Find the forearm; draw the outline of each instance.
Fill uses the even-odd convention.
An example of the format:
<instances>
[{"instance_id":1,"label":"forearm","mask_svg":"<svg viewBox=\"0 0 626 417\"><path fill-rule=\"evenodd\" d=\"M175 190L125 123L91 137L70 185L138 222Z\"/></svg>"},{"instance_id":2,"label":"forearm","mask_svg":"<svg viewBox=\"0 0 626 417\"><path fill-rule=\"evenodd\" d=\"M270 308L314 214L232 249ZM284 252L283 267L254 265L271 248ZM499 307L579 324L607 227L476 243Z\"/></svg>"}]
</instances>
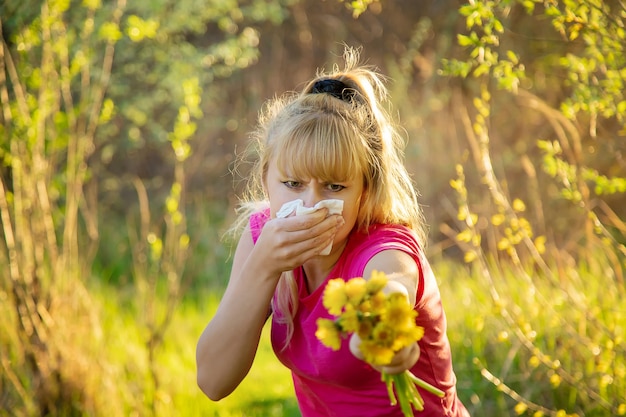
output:
<instances>
[{"instance_id":1,"label":"forearm","mask_svg":"<svg viewBox=\"0 0 626 417\"><path fill-rule=\"evenodd\" d=\"M198 385L209 398L218 400L230 394L239 384L247 374L255 357L262 329L264 325L277 280L275 273L268 272L264 273L262 266L255 262L255 257L251 256L242 271L255 271L243 276L232 279L223 297L217 312L205 329L199 340L196 353Z\"/></svg>"},{"instance_id":2,"label":"forearm","mask_svg":"<svg viewBox=\"0 0 626 417\"><path fill-rule=\"evenodd\" d=\"M339 221L336 216L327 218L326 209L307 215L269 221L264 225L262 233L254 244L250 229L245 230L239 242L233 261L233 267L229 284L216 314L202 334L198 343L196 356L199 387L212 399L217 400L231 393L238 385L249 371L255 356L261 332L267 316L271 300L281 273L294 269L313 257L331 243Z\"/></svg>"}]
</instances>

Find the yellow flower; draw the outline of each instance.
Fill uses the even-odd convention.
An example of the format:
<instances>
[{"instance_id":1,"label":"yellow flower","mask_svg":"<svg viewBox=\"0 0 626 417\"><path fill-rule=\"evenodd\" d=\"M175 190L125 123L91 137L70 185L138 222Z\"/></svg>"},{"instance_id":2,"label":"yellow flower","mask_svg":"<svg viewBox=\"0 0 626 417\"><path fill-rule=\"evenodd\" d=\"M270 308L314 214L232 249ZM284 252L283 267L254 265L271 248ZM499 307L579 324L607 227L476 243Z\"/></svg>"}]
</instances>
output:
<instances>
[{"instance_id":1,"label":"yellow flower","mask_svg":"<svg viewBox=\"0 0 626 417\"><path fill-rule=\"evenodd\" d=\"M516 198L513 202L513 204L512 205L514 210L518 212L522 212L526 210L525 203L521 200Z\"/></svg>"},{"instance_id":2,"label":"yellow flower","mask_svg":"<svg viewBox=\"0 0 626 417\"><path fill-rule=\"evenodd\" d=\"M347 304L344 311L339 318L339 322L342 330L351 333L359 331L359 316L358 312L352 304Z\"/></svg>"},{"instance_id":3,"label":"yellow flower","mask_svg":"<svg viewBox=\"0 0 626 417\"><path fill-rule=\"evenodd\" d=\"M555 388L559 386L561 382L561 377L557 374L555 373L551 375L549 379L552 386Z\"/></svg>"},{"instance_id":4,"label":"yellow flower","mask_svg":"<svg viewBox=\"0 0 626 417\"><path fill-rule=\"evenodd\" d=\"M336 316L335 320L321 318L317 320L316 336L324 345L336 350L340 348L342 335L356 333L360 339L359 350L364 360L371 365L382 366L389 364L398 351L420 340L424 334L424 328L416 324L415 319L417 314L407 300L406 292L393 292L393 284L402 285L393 281L388 285L387 276L382 272L374 271L369 280L358 277L345 281L340 278L330 280L325 289L322 301L329 313ZM386 384L391 403L399 405L405 417L413 416L413 409L422 410L424 402L416 387L422 388L440 397L444 397L444 392L420 379L407 370L403 373L391 375L382 372L382 379Z\"/></svg>"},{"instance_id":5,"label":"yellow flower","mask_svg":"<svg viewBox=\"0 0 626 417\"><path fill-rule=\"evenodd\" d=\"M329 319L323 318L318 318L316 322L317 328L315 335L320 342L326 346L334 350L338 350L341 345L341 334L334 321Z\"/></svg>"},{"instance_id":6,"label":"yellow flower","mask_svg":"<svg viewBox=\"0 0 626 417\"><path fill-rule=\"evenodd\" d=\"M372 365L386 365L390 363L396 353L389 347L385 347L380 345L375 341L367 340L363 340L359 347L364 357L366 362Z\"/></svg>"},{"instance_id":7,"label":"yellow flower","mask_svg":"<svg viewBox=\"0 0 626 417\"><path fill-rule=\"evenodd\" d=\"M518 402L514 408L515 411L517 415L521 415L525 413L527 411L528 407L525 403L522 402Z\"/></svg>"},{"instance_id":8,"label":"yellow flower","mask_svg":"<svg viewBox=\"0 0 626 417\"><path fill-rule=\"evenodd\" d=\"M381 313L381 319L389 326L398 331L403 331L404 329L408 329L415 326L414 320L416 315L416 313L409 304L404 294L398 293L391 293L387 299L387 308Z\"/></svg>"},{"instance_id":9,"label":"yellow flower","mask_svg":"<svg viewBox=\"0 0 626 417\"><path fill-rule=\"evenodd\" d=\"M369 294L373 294L377 293L383 289L386 284L388 280L387 276L382 272L376 271L372 271L372 274L366 285L367 287L367 291Z\"/></svg>"},{"instance_id":10,"label":"yellow flower","mask_svg":"<svg viewBox=\"0 0 626 417\"><path fill-rule=\"evenodd\" d=\"M368 312L374 315L381 315L386 308L386 295L381 291L376 292L378 293L372 294L369 298L369 304L363 304L361 310L364 313Z\"/></svg>"},{"instance_id":11,"label":"yellow flower","mask_svg":"<svg viewBox=\"0 0 626 417\"><path fill-rule=\"evenodd\" d=\"M365 298L367 299L362 300L362 302L357 306L356 306L359 312L363 313L365 315L371 315L371 314L373 310L372 303L372 298L370 297Z\"/></svg>"},{"instance_id":12,"label":"yellow flower","mask_svg":"<svg viewBox=\"0 0 626 417\"><path fill-rule=\"evenodd\" d=\"M394 345L392 347L395 352L414 343L422 338L424 334L424 328L420 326L415 325L409 329L396 333L396 337L394 341Z\"/></svg>"},{"instance_id":13,"label":"yellow flower","mask_svg":"<svg viewBox=\"0 0 626 417\"><path fill-rule=\"evenodd\" d=\"M329 280L323 294L323 304L330 314L337 316L340 315L348 299L345 288L345 281L340 278Z\"/></svg>"},{"instance_id":14,"label":"yellow flower","mask_svg":"<svg viewBox=\"0 0 626 417\"><path fill-rule=\"evenodd\" d=\"M378 322L374 328L371 334L371 340L380 346L387 347L391 347L393 344L396 335L393 328L389 327L386 323L382 322Z\"/></svg>"},{"instance_id":15,"label":"yellow flower","mask_svg":"<svg viewBox=\"0 0 626 417\"><path fill-rule=\"evenodd\" d=\"M365 279L361 278L353 278L345 283L345 291L347 298L348 303L354 306L358 306L362 301L366 294L367 289Z\"/></svg>"},{"instance_id":16,"label":"yellow flower","mask_svg":"<svg viewBox=\"0 0 626 417\"><path fill-rule=\"evenodd\" d=\"M373 328L374 328L374 323L372 319L371 318L363 317L359 322L359 326L357 332L357 333L362 339L366 339L369 338Z\"/></svg>"}]
</instances>

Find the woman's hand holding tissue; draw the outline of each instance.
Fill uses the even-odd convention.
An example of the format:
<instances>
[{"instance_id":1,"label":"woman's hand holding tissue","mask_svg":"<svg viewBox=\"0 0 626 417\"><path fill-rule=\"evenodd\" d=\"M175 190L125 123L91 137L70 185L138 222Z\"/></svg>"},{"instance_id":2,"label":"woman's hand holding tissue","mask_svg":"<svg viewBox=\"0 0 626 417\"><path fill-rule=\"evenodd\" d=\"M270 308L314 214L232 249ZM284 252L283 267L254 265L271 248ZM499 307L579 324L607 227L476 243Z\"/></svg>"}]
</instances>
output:
<instances>
[{"instance_id":1,"label":"woman's hand holding tissue","mask_svg":"<svg viewBox=\"0 0 626 417\"><path fill-rule=\"evenodd\" d=\"M308 208L303 206L301 199L286 203L276 214L276 218L266 223L257 243L264 243L256 246L262 249L270 264L275 266L277 272L288 271L300 266L313 257L330 253L336 232L345 223L341 214L343 207L343 200L322 200L314 207Z\"/></svg>"},{"instance_id":2,"label":"woman's hand holding tissue","mask_svg":"<svg viewBox=\"0 0 626 417\"><path fill-rule=\"evenodd\" d=\"M343 200L336 199L322 200L320 201L312 207L304 207L304 204L302 200L298 199L285 203L277 213L275 217L280 218L287 217L294 212L296 216L298 216L313 213L324 208L328 210L327 216L334 215L341 215L343 208ZM332 249L332 242L325 247L318 255L328 255Z\"/></svg>"}]
</instances>

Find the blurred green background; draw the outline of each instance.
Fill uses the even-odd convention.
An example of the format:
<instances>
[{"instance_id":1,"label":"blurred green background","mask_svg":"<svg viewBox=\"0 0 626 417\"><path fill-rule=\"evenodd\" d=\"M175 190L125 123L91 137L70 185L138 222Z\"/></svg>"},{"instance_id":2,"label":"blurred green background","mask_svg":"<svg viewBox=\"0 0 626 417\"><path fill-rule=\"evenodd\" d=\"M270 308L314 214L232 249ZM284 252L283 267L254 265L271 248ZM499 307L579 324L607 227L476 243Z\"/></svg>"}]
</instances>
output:
<instances>
[{"instance_id":1,"label":"blurred green background","mask_svg":"<svg viewBox=\"0 0 626 417\"><path fill-rule=\"evenodd\" d=\"M213 404L195 385L195 342L216 308L228 277L233 245L223 234L231 223L250 165L246 146L258 112L266 100L287 91L297 90L320 69L340 64L345 45L362 48L362 60L388 76L390 96L407 137L406 164L418 189L430 229L428 253L441 285L461 398L474 416L626 416L625 302L626 220L626 7L622 1L482 0L465 3L456 1L223 0L75 1L4 0L0 5L0 318L0 416L299 416L289 374L274 358L265 332L252 373L231 397Z\"/></svg>"}]
</instances>

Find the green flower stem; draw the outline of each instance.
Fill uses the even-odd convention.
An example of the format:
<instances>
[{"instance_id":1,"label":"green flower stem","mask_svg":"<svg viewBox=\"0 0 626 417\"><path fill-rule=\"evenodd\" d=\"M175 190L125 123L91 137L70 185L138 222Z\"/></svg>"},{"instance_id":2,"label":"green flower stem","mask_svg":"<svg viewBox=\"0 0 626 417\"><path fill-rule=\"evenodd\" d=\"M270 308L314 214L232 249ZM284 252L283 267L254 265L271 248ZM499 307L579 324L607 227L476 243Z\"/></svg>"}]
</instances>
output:
<instances>
[{"instance_id":1,"label":"green flower stem","mask_svg":"<svg viewBox=\"0 0 626 417\"><path fill-rule=\"evenodd\" d=\"M402 373L391 375L384 372L381 373L381 379L386 385L389 397L392 405L399 405L405 417L413 417L413 408L418 411L424 411L424 402L417 388L418 386L439 397L444 397L444 392L429 384L416 376L408 370Z\"/></svg>"},{"instance_id":2,"label":"green flower stem","mask_svg":"<svg viewBox=\"0 0 626 417\"><path fill-rule=\"evenodd\" d=\"M400 407L405 417L413 417L413 411L411 404L416 405L416 409L419 411L423 410L423 400L412 395L410 391L411 380L407 377L406 373L391 375L392 384L395 384L397 400Z\"/></svg>"},{"instance_id":3,"label":"green flower stem","mask_svg":"<svg viewBox=\"0 0 626 417\"><path fill-rule=\"evenodd\" d=\"M386 385L389 398L390 398L391 404L392 406L396 406L397 402L393 389L393 383L392 376L383 372L382 372L381 376L383 381Z\"/></svg>"},{"instance_id":4,"label":"green flower stem","mask_svg":"<svg viewBox=\"0 0 626 417\"><path fill-rule=\"evenodd\" d=\"M408 373L402 373L401 378L406 380L407 388L408 386L407 396L409 400L418 411L422 411L424 408L424 401L419 392L416 386L413 382Z\"/></svg>"},{"instance_id":5,"label":"green flower stem","mask_svg":"<svg viewBox=\"0 0 626 417\"><path fill-rule=\"evenodd\" d=\"M417 377L409 371L406 371L406 372L413 383L433 394L441 398L445 396L444 392L430 384Z\"/></svg>"},{"instance_id":6,"label":"green flower stem","mask_svg":"<svg viewBox=\"0 0 626 417\"><path fill-rule=\"evenodd\" d=\"M399 405L405 417L413 417L413 408L418 411L424 411L424 402L414 383L414 376L408 371L398 374L390 375L382 371L381 378L386 384L390 400L392 405Z\"/></svg>"}]
</instances>

